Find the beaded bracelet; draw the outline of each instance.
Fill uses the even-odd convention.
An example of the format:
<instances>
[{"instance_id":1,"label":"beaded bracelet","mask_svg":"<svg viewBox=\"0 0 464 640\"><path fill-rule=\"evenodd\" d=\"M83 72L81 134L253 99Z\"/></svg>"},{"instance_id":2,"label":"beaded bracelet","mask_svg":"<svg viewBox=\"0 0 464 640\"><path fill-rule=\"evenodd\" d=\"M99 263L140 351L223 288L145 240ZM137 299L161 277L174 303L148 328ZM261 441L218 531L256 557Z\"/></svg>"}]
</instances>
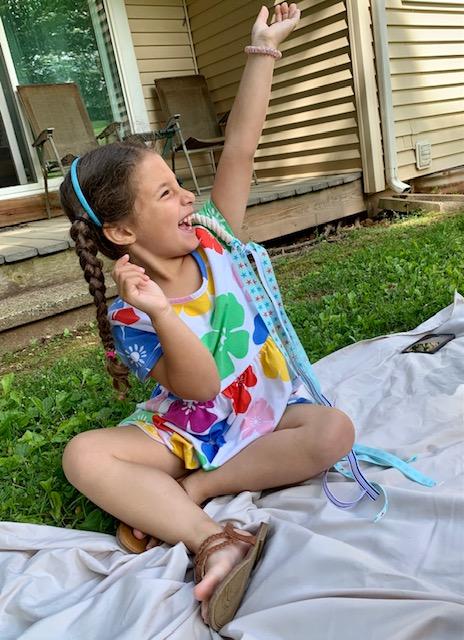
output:
<instances>
[{"instance_id":1,"label":"beaded bracelet","mask_svg":"<svg viewBox=\"0 0 464 640\"><path fill-rule=\"evenodd\" d=\"M277 60L282 58L282 53L278 50L274 48L261 46L254 46L250 45L246 46L244 50L246 54L256 54L267 55L273 57Z\"/></svg>"}]
</instances>

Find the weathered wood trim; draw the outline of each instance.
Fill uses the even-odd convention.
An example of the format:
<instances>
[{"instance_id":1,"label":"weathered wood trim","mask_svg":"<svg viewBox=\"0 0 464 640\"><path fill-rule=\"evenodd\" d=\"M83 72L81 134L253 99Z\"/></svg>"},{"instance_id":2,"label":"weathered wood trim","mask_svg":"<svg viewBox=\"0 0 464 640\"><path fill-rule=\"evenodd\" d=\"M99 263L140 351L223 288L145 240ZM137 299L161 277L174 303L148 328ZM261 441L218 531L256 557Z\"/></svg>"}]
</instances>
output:
<instances>
[{"instance_id":1,"label":"weathered wood trim","mask_svg":"<svg viewBox=\"0 0 464 640\"><path fill-rule=\"evenodd\" d=\"M362 181L359 179L350 183L283 200L279 200L249 208L247 211L242 232L240 236L243 241L251 240L260 242L300 231L367 210L367 203L363 191Z\"/></svg>"},{"instance_id":2,"label":"weathered wood trim","mask_svg":"<svg viewBox=\"0 0 464 640\"><path fill-rule=\"evenodd\" d=\"M462 211L464 204L464 200L456 201L446 199L442 199L440 195L434 196L434 200L423 197L422 194L412 194L411 197L405 198L396 197L384 198L380 198L379 203L380 208L400 212L410 213L417 210L428 212L436 212L449 213Z\"/></svg>"},{"instance_id":3,"label":"weathered wood trim","mask_svg":"<svg viewBox=\"0 0 464 640\"><path fill-rule=\"evenodd\" d=\"M45 206L45 197L43 193L31 196L0 200L0 228L11 226L26 222L48 218ZM64 214L60 206L58 192L50 192L50 201L52 218Z\"/></svg>"},{"instance_id":4,"label":"weathered wood trim","mask_svg":"<svg viewBox=\"0 0 464 640\"><path fill-rule=\"evenodd\" d=\"M363 172L364 190L368 193L382 191L385 187L385 173L383 159L379 111L372 39L371 24L369 10L369 0L347 0L347 14L350 39L354 89L357 108L357 116Z\"/></svg>"},{"instance_id":5,"label":"weathered wood trim","mask_svg":"<svg viewBox=\"0 0 464 640\"><path fill-rule=\"evenodd\" d=\"M325 170L312 151L318 148L317 139L331 162L328 171L358 171L362 166L358 140L345 141L344 125L348 118L353 119L348 135L356 135L356 124L345 0L301 0L298 4L303 13L297 29L280 47L284 55L276 64L269 106L255 165L259 180L286 178L292 176L311 177ZM206 79L218 114L231 109L246 58L242 49L249 43L250 31L254 18L262 3L257 0L186 0L198 66ZM327 143L327 138L333 138L333 144ZM338 127L332 120L340 120Z\"/></svg>"},{"instance_id":6,"label":"weathered wood trim","mask_svg":"<svg viewBox=\"0 0 464 640\"><path fill-rule=\"evenodd\" d=\"M104 4L109 26L111 37L127 111L132 131L146 131L149 126L147 111L138 72L137 61L126 9L124 0L106 0Z\"/></svg>"}]
</instances>

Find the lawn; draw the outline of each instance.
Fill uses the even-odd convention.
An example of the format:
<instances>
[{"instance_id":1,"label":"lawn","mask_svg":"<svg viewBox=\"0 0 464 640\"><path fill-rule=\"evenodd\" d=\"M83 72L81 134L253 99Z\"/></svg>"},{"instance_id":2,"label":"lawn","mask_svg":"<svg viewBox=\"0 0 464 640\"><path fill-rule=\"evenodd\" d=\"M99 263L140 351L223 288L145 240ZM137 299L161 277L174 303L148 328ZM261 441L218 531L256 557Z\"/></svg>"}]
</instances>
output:
<instances>
[{"instance_id":1,"label":"lawn","mask_svg":"<svg viewBox=\"0 0 464 640\"><path fill-rule=\"evenodd\" d=\"M295 257L275 259L275 267L289 314L312 362L350 343L378 335L410 329L452 302L455 288L464 293L464 242L464 215L426 214L389 221L371 227L344 231L336 242L322 241L311 250ZM86 327L78 333L65 331L63 336L30 347L19 354L6 354L0 362L0 519L114 532L114 521L68 485L60 467L61 455L66 442L74 435L84 430L112 425L131 411L135 402L147 396L148 388L135 381L127 399L121 402L115 398L104 370L103 356L94 327Z\"/></svg>"}]
</instances>

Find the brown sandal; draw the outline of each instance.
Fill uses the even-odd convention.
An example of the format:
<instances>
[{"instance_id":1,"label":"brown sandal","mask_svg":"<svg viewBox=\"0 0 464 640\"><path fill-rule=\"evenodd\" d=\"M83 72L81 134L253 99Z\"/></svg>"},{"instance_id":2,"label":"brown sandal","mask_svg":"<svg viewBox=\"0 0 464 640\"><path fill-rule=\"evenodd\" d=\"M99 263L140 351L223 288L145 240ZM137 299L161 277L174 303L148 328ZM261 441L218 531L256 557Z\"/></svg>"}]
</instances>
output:
<instances>
[{"instance_id":1,"label":"brown sandal","mask_svg":"<svg viewBox=\"0 0 464 640\"><path fill-rule=\"evenodd\" d=\"M134 554L139 554L146 551L146 547L151 536L146 535L141 539L136 537L133 532L133 527L123 522L119 522L115 535L119 544L127 551ZM177 481L183 489L183 481L189 474L185 475L177 479ZM162 541L153 537L154 542L153 547L159 546L162 542Z\"/></svg>"},{"instance_id":2,"label":"brown sandal","mask_svg":"<svg viewBox=\"0 0 464 640\"><path fill-rule=\"evenodd\" d=\"M141 539L136 537L133 532L133 527L123 522L119 522L116 532L116 537L119 544L127 551L134 554L139 554L145 551L149 540L150 536L146 535ZM155 546L161 545L161 541L157 540Z\"/></svg>"},{"instance_id":3,"label":"brown sandal","mask_svg":"<svg viewBox=\"0 0 464 640\"><path fill-rule=\"evenodd\" d=\"M209 536L202 543L196 555L194 566L195 582L198 583L204 576L207 559L212 553L226 546L239 541L252 545L248 552L241 562L237 564L218 586L208 603L208 624L213 630L218 631L228 622L232 620L241 603L249 582L249 578L261 555L268 529L267 523L261 523L255 535L247 535L236 532L231 523L227 523L223 532ZM212 542L223 539L217 544L210 546Z\"/></svg>"}]
</instances>

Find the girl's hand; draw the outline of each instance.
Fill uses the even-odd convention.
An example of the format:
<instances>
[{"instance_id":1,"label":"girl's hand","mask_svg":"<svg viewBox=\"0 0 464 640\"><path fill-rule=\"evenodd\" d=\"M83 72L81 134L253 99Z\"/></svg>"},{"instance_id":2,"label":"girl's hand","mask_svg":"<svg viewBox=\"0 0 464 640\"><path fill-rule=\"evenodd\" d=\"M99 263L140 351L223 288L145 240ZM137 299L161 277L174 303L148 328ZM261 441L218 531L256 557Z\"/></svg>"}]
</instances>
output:
<instances>
[{"instance_id":1,"label":"girl's hand","mask_svg":"<svg viewBox=\"0 0 464 640\"><path fill-rule=\"evenodd\" d=\"M286 1L281 4L276 6L274 12L274 18L271 25L266 24L270 13L266 6L262 6L260 11L252 29L251 42L252 46L263 46L277 48L288 36L295 28L300 18L300 11L295 3L288 4Z\"/></svg>"},{"instance_id":2,"label":"girl's hand","mask_svg":"<svg viewBox=\"0 0 464 640\"><path fill-rule=\"evenodd\" d=\"M162 290L155 282L150 279L143 268L129 262L129 256L126 254L117 261L112 272L112 276L117 286L119 294L123 300L152 317L156 317L165 312L169 311L171 307L169 302Z\"/></svg>"}]
</instances>

